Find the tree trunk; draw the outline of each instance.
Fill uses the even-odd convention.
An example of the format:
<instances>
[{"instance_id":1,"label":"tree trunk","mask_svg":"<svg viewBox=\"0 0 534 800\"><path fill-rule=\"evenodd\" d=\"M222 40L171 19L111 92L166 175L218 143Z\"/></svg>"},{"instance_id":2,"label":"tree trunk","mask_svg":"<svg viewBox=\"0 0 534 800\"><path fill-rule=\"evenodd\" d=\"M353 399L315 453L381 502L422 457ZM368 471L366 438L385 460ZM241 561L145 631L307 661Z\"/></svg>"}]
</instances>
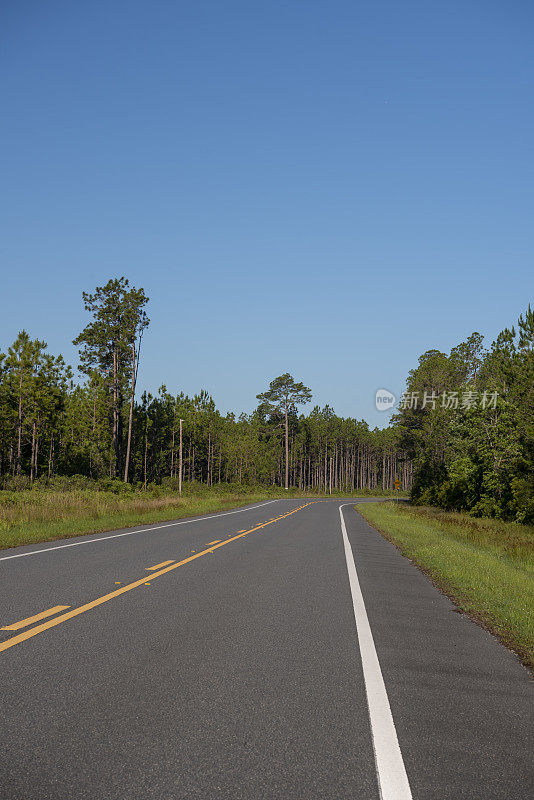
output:
<instances>
[{"instance_id":1,"label":"tree trunk","mask_svg":"<svg viewBox=\"0 0 534 800\"><path fill-rule=\"evenodd\" d=\"M16 474L20 474L21 470L21 462L22 456L21 452L22 444L22 388L24 365L23 357L21 354L21 370L19 384L19 393L18 416L18 438L17 451L16 470Z\"/></svg>"},{"instance_id":2,"label":"tree trunk","mask_svg":"<svg viewBox=\"0 0 534 800\"><path fill-rule=\"evenodd\" d=\"M189 438L188 451L188 482L191 483L191 437Z\"/></svg>"},{"instance_id":3,"label":"tree trunk","mask_svg":"<svg viewBox=\"0 0 534 800\"><path fill-rule=\"evenodd\" d=\"M147 453L148 447L147 426L145 429L145 439L144 462L144 488L146 491L147 481Z\"/></svg>"},{"instance_id":4,"label":"tree trunk","mask_svg":"<svg viewBox=\"0 0 534 800\"><path fill-rule=\"evenodd\" d=\"M113 346L113 439L112 443L113 447L113 463L111 467L111 473L112 477L116 477L117 473L119 453L119 408L118 365L118 352L116 342Z\"/></svg>"},{"instance_id":5,"label":"tree trunk","mask_svg":"<svg viewBox=\"0 0 534 800\"><path fill-rule=\"evenodd\" d=\"M288 490L289 486L289 448L288 425L288 409L286 404L285 409L285 489Z\"/></svg>"},{"instance_id":6,"label":"tree trunk","mask_svg":"<svg viewBox=\"0 0 534 800\"><path fill-rule=\"evenodd\" d=\"M124 482L128 482L128 477L130 456L131 444L132 425L134 405L134 399L138 365L139 363L139 351L137 354L137 360L136 357L135 337L132 343L132 375L131 392L128 427L127 447L125 463Z\"/></svg>"},{"instance_id":7,"label":"tree trunk","mask_svg":"<svg viewBox=\"0 0 534 800\"><path fill-rule=\"evenodd\" d=\"M207 486L210 487L211 465L211 433L209 430L208 435L208 452L207 475Z\"/></svg>"},{"instance_id":8,"label":"tree trunk","mask_svg":"<svg viewBox=\"0 0 534 800\"><path fill-rule=\"evenodd\" d=\"M33 483L34 477L34 464L35 456L36 434L36 424L33 420L32 427L32 445L31 449L30 470L30 482Z\"/></svg>"},{"instance_id":9,"label":"tree trunk","mask_svg":"<svg viewBox=\"0 0 534 800\"><path fill-rule=\"evenodd\" d=\"M92 434L90 456L90 476L93 477L93 465L96 461L95 456L95 441L96 419L96 388L93 397L93 411L92 430Z\"/></svg>"},{"instance_id":10,"label":"tree trunk","mask_svg":"<svg viewBox=\"0 0 534 800\"><path fill-rule=\"evenodd\" d=\"M35 437L34 460L34 480L37 479L38 473L38 460L39 438L39 417L38 419L35 432Z\"/></svg>"},{"instance_id":11,"label":"tree trunk","mask_svg":"<svg viewBox=\"0 0 534 800\"><path fill-rule=\"evenodd\" d=\"M182 494L182 469L183 461L182 428L182 424L183 420L180 418L179 423L180 428L179 429L179 496L183 495Z\"/></svg>"},{"instance_id":12,"label":"tree trunk","mask_svg":"<svg viewBox=\"0 0 534 800\"><path fill-rule=\"evenodd\" d=\"M171 459L171 468L170 472L171 478L174 477L174 459L175 437L175 431L176 415L174 411L173 418L172 436Z\"/></svg>"}]
</instances>

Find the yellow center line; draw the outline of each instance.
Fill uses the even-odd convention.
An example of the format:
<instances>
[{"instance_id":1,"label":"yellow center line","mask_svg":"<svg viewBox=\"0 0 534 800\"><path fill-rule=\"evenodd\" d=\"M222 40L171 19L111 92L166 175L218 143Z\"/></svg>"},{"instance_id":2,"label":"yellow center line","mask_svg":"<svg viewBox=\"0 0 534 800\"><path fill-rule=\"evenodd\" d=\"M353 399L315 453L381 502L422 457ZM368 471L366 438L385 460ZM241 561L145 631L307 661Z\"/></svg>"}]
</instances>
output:
<instances>
[{"instance_id":1,"label":"yellow center line","mask_svg":"<svg viewBox=\"0 0 534 800\"><path fill-rule=\"evenodd\" d=\"M207 546L213 545L220 542L222 540L215 540L211 542L206 545Z\"/></svg>"},{"instance_id":2,"label":"yellow center line","mask_svg":"<svg viewBox=\"0 0 534 800\"><path fill-rule=\"evenodd\" d=\"M162 567L173 563L174 559L172 560L168 560L160 563L154 566L145 569L148 571L152 571Z\"/></svg>"},{"instance_id":3,"label":"yellow center line","mask_svg":"<svg viewBox=\"0 0 534 800\"><path fill-rule=\"evenodd\" d=\"M0 653L34 636L84 613L142 585L146 585L148 578L146 577L135 581L81 606L15 636L0 644ZM148 579L152 580L217 549L229 543L267 526L272 523L268 521L257 526L216 544L209 549L204 550L163 568L153 573ZM305 506L293 510L280 517L281 519L291 515L314 502L313 500ZM57 608L69 608L68 607L55 607Z\"/></svg>"},{"instance_id":4,"label":"yellow center line","mask_svg":"<svg viewBox=\"0 0 534 800\"><path fill-rule=\"evenodd\" d=\"M60 611L70 608L68 605L58 605L54 607L18 622L1 628L1 630L14 631L18 630L40 620L53 615Z\"/></svg>"}]
</instances>

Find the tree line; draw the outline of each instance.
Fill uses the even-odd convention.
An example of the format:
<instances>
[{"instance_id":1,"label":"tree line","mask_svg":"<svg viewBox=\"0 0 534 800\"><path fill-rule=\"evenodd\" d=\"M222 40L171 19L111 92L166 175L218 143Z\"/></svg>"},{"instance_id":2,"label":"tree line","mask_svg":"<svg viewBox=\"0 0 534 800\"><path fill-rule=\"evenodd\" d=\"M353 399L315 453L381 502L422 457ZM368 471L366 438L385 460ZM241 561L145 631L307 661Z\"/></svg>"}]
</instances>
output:
<instances>
[{"instance_id":1,"label":"tree line","mask_svg":"<svg viewBox=\"0 0 534 800\"><path fill-rule=\"evenodd\" d=\"M171 393L164 384L156 393L144 392L137 401L135 393L144 333L150 321L146 313L148 297L122 277L81 296L91 320L74 340L80 352L79 370L84 379L75 382L72 370L61 357L49 354L45 341L33 340L22 330L5 354L0 354L0 474L4 486L24 486L37 480L46 482L59 475L80 475L95 479L144 485L163 482L170 488L181 488L181 484L203 483L209 487L219 483L259 484L320 491L391 490L398 479L402 490L411 486L412 466L393 429L371 431L365 421L337 416L331 407L314 407L308 415L298 413L298 407L312 398L311 390L286 373L272 380L266 390L258 393L258 406L252 414L221 414L205 389L190 397L181 392Z\"/></svg>"},{"instance_id":2,"label":"tree line","mask_svg":"<svg viewBox=\"0 0 534 800\"><path fill-rule=\"evenodd\" d=\"M418 366L409 373L406 391L393 422L400 447L407 452L413 464L412 498L415 502L468 512L474 515L502 518L528 523L534 522L534 313L529 305L528 310L520 316L516 327L504 328L488 350L484 348L482 335L475 333L447 354L436 350L429 350L420 357Z\"/></svg>"},{"instance_id":3,"label":"tree line","mask_svg":"<svg viewBox=\"0 0 534 800\"><path fill-rule=\"evenodd\" d=\"M475 333L447 354L434 349L424 353L408 376L406 390L389 428L370 430L366 421L338 416L329 405L299 414L299 407L312 399L311 389L285 372L257 394L258 407L250 414L221 413L205 389L191 397L181 392L169 392L165 385L136 399L136 386L144 334L150 322L146 312L148 297L122 277L81 296L91 320L74 340L79 349L79 382L62 357L50 354L44 341L31 339L24 330L0 358L0 479L3 486L21 486L76 475L117 485L165 484L180 491L182 483L212 486L223 483L291 487L310 491L339 492L410 489L413 502L524 522L534 522L534 312L529 308L513 328L505 328L487 350L482 335Z\"/></svg>"}]
</instances>

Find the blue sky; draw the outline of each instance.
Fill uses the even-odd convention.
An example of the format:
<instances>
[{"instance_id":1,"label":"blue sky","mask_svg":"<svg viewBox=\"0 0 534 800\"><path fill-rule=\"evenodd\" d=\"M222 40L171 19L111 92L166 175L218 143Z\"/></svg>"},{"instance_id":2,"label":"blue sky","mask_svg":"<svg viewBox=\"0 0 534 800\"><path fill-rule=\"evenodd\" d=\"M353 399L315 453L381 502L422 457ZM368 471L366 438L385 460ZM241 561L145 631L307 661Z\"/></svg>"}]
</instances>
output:
<instances>
[{"instance_id":1,"label":"blue sky","mask_svg":"<svg viewBox=\"0 0 534 800\"><path fill-rule=\"evenodd\" d=\"M251 411L271 378L288 371L313 389L313 403L329 403L342 415L367 419L373 427L388 420L374 408L374 391L381 386L401 393L407 372L427 348L447 350L476 329L491 339L533 300L533 156L534 126L532 37L534 8L530 2L449 1L440 3L270 0L266 2L94 0L90 3L20 1L3 4L0 58L2 123L1 280L0 350L5 350L22 327L77 365L76 351L71 342L87 321L80 294L123 274L149 294L151 325L145 339L139 388L197 391L207 387L221 410Z\"/></svg>"}]
</instances>

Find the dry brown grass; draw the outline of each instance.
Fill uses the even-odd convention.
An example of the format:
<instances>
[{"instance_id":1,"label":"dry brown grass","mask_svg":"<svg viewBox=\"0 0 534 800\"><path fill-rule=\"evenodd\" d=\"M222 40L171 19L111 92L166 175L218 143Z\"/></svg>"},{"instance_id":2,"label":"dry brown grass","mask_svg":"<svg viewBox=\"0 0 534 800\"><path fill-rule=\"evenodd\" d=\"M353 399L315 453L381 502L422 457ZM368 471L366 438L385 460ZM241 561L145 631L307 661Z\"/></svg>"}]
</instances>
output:
<instances>
[{"instance_id":1,"label":"dry brown grass","mask_svg":"<svg viewBox=\"0 0 534 800\"><path fill-rule=\"evenodd\" d=\"M127 510L142 514L152 510L187 507L194 498L180 499L175 496L153 497L140 497L136 495L123 497L111 493L101 492L77 491L68 492L51 491L47 492L34 492L0 493L0 527L4 529L32 523L47 523L69 519L75 516L88 516L94 518Z\"/></svg>"},{"instance_id":2,"label":"dry brown grass","mask_svg":"<svg viewBox=\"0 0 534 800\"><path fill-rule=\"evenodd\" d=\"M260 492L201 492L180 497L175 493L159 494L152 496L149 492L137 491L118 495L112 492L85 490L55 491L28 491L0 492L0 548L3 548L106 530L208 513L261 500L267 495Z\"/></svg>"}]
</instances>

